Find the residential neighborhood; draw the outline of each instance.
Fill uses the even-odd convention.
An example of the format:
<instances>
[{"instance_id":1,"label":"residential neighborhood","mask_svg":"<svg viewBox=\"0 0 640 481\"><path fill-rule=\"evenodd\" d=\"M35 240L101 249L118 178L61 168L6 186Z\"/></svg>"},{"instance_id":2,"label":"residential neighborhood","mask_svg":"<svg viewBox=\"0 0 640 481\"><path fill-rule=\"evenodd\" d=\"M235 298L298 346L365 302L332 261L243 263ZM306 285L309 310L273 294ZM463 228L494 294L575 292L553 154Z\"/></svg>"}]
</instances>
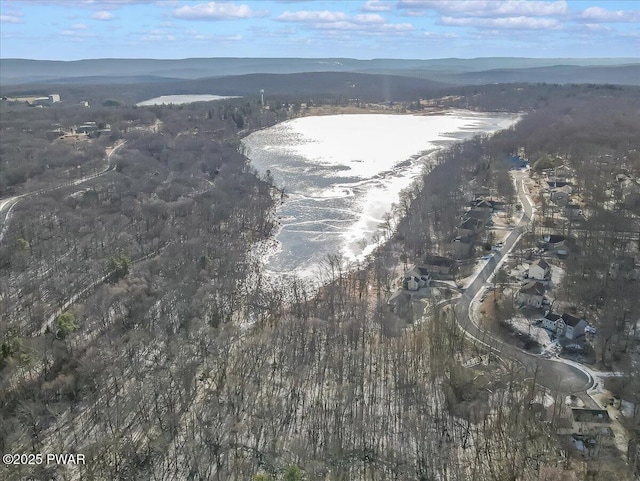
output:
<instances>
[{"instance_id":1,"label":"residential neighborhood","mask_svg":"<svg viewBox=\"0 0 640 481\"><path fill-rule=\"evenodd\" d=\"M482 278L482 271L495 265L493 275L488 278L492 285L478 291L479 299L470 305L469 310L481 326L507 326L506 334L497 334L533 356L560 362L571 362L585 370L592 370L599 333L596 327L600 320L591 308L566 302L563 292L567 275L567 259L579 259L581 254L576 235L584 224L587 214L575 187L574 173L563 165L537 174L516 162L512 162L523 185L527 184L527 190L532 206L531 214L544 227L520 237L519 242L504 244L517 221L507 218L505 201L491 197L489 189L480 188L473 192L460 216L455 235L450 241L445 254L427 254L405 270L401 279L402 289L394 294L390 301L396 306L409 303L413 300L442 296L449 284L450 293L471 288ZM596 382L596 389L591 396L584 396L571 402L562 411L558 433L568 438L576 450L586 456L594 456L605 451L615 456L620 449L627 451L627 443L620 427L603 406L608 391ZM616 255L608 266L608 279L615 282L637 282L640 278L640 255ZM470 369L479 364L472 359L463 361L464 366ZM541 409L540 420L548 420L551 414L545 409Z\"/></svg>"}]
</instances>

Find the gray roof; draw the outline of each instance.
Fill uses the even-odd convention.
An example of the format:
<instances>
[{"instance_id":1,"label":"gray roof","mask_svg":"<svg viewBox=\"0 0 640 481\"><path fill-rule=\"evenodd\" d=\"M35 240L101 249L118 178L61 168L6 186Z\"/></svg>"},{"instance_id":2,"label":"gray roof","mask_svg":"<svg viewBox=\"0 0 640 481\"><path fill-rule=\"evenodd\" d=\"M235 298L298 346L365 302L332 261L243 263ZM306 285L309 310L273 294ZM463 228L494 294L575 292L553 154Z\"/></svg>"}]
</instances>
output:
<instances>
[{"instance_id":1,"label":"gray roof","mask_svg":"<svg viewBox=\"0 0 640 481\"><path fill-rule=\"evenodd\" d=\"M561 318L562 316L558 314L553 313L549 311L545 314L544 318L550 320L554 322Z\"/></svg>"},{"instance_id":2,"label":"gray roof","mask_svg":"<svg viewBox=\"0 0 640 481\"><path fill-rule=\"evenodd\" d=\"M574 327L575 327L579 324L582 319L572 316L568 314L564 313L562 316L563 321L569 326Z\"/></svg>"},{"instance_id":3,"label":"gray roof","mask_svg":"<svg viewBox=\"0 0 640 481\"><path fill-rule=\"evenodd\" d=\"M538 266L544 270L546 270L550 268L549 264L543 259L538 259L531 264L531 266Z\"/></svg>"},{"instance_id":4,"label":"gray roof","mask_svg":"<svg viewBox=\"0 0 640 481\"><path fill-rule=\"evenodd\" d=\"M469 230L470 229L474 229L478 228L481 224L481 222L477 219L472 218L468 218L459 226L460 228Z\"/></svg>"},{"instance_id":5,"label":"gray roof","mask_svg":"<svg viewBox=\"0 0 640 481\"><path fill-rule=\"evenodd\" d=\"M545 290L545 286L539 282L529 282L523 286L520 290L521 293L544 296Z\"/></svg>"},{"instance_id":6,"label":"gray roof","mask_svg":"<svg viewBox=\"0 0 640 481\"><path fill-rule=\"evenodd\" d=\"M578 422L605 423L610 423L611 421L607 410L597 409L588 409L572 408L572 412L574 420Z\"/></svg>"},{"instance_id":7,"label":"gray roof","mask_svg":"<svg viewBox=\"0 0 640 481\"><path fill-rule=\"evenodd\" d=\"M439 256L427 256L425 259L425 263L431 265L440 266L444 266L449 267L455 264L454 260L447 257Z\"/></svg>"}]
</instances>

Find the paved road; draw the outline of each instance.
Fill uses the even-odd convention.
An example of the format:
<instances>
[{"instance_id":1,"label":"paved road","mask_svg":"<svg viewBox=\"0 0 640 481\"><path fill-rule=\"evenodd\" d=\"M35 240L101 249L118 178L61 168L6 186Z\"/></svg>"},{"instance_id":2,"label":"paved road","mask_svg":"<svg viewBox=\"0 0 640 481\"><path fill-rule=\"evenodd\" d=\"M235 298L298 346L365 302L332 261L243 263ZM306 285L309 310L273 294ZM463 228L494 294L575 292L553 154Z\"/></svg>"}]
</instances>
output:
<instances>
[{"instance_id":1,"label":"paved road","mask_svg":"<svg viewBox=\"0 0 640 481\"><path fill-rule=\"evenodd\" d=\"M489 278L497 269L500 262L511 250L525 231L533 214L533 210L524 190L523 181L524 172L519 171L515 174L518 193L524 212L521 220L504 241L504 245L486 264L475 279L455 303L455 312L460 326L466 331L468 335L480 341L503 357L508 357L517 361L526 369L526 377L535 377L538 384L550 389L563 391L567 393L575 394L582 399L586 406L596 408L596 404L586 392L591 386L593 381L587 373L579 368L554 359L548 359L529 353L496 338L490 333L481 329L473 322L470 307L475 297L479 295Z\"/></svg>"},{"instance_id":2,"label":"paved road","mask_svg":"<svg viewBox=\"0 0 640 481\"><path fill-rule=\"evenodd\" d=\"M13 208L22 198L39 195L57 190L65 187L78 185L98 177L113 169L114 166L111 163L111 156L126 144L126 141L122 141L112 149L106 157L107 163L104 169L88 176L50 188L41 189L34 191L11 197L0 199L0 243L1 243L8 228L12 213Z\"/></svg>"}]
</instances>

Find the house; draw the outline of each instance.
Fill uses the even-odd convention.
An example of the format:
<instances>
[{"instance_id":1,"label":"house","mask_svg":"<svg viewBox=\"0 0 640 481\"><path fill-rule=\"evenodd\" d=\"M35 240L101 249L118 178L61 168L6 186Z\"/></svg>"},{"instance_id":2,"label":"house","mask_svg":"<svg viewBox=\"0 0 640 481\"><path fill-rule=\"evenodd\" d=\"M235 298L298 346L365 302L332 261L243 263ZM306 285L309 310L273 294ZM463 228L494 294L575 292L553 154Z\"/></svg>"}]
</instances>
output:
<instances>
[{"instance_id":1,"label":"house","mask_svg":"<svg viewBox=\"0 0 640 481\"><path fill-rule=\"evenodd\" d=\"M574 203L570 203L565 206L565 214L567 218L568 219L573 220L581 218L583 213L579 205Z\"/></svg>"},{"instance_id":2,"label":"house","mask_svg":"<svg viewBox=\"0 0 640 481\"><path fill-rule=\"evenodd\" d=\"M473 245L473 239L469 236L457 236L451 243L451 247L450 251L452 256L458 259L462 258L466 258L470 256Z\"/></svg>"},{"instance_id":3,"label":"house","mask_svg":"<svg viewBox=\"0 0 640 481\"><path fill-rule=\"evenodd\" d=\"M551 251L555 251L564 247L565 249L566 237L559 235L548 235L543 237L543 241L545 250Z\"/></svg>"},{"instance_id":4,"label":"house","mask_svg":"<svg viewBox=\"0 0 640 481\"><path fill-rule=\"evenodd\" d=\"M472 236L478 233L482 230L484 223L479 219L471 218L467 218L458 226L457 230L459 236Z\"/></svg>"},{"instance_id":5,"label":"house","mask_svg":"<svg viewBox=\"0 0 640 481\"><path fill-rule=\"evenodd\" d=\"M427 268L420 266L414 266L409 270L405 273L404 280L407 285L406 289L415 291L422 287L428 287L431 279L430 273Z\"/></svg>"},{"instance_id":6,"label":"house","mask_svg":"<svg viewBox=\"0 0 640 481\"><path fill-rule=\"evenodd\" d=\"M566 186L551 189L551 193L550 197L552 202L559 206L565 206L569 201L572 190L571 186L565 185Z\"/></svg>"},{"instance_id":7,"label":"house","mask_svg":"<svg viewBox=\"0 0 640 481\"><path fill-rule=\"evenodd\" d=\"M557 333L557 322L561 319L561 315L550 312L552 311L547 311L542 319L542 326L546 329L555 333Z\"/></svg>"},{"instance_id":8,"label":"house","mask_svg":"<svg viewBox=\"0 0 640 481\"><path fill-rule=\"evenodd\" d=\"M563 333L562 335L568 339L574 340L585 335L585 328L587 327L587 323L584 319L580 319L571 315L564 313L561 318L563 323L558 322L559 327L563 324Z\"/></svg>"},{"instance_id":9,"label":"house","mask_svg":"<svg viewBox=\"0 0 640 481\"><path fill-rule=\"evenodd\" d=\"M628 256L618 256L615 260L611 262L609 269L609 276L614 279L634 280L638 280L640 277L640 273L636 266L634 257Z\"/></svg>"},{"instance_id":10,"label":"house","mask_svg":"<svg viewBox=\"0 0 640 481\"><path fill-rule=\"evenodd\" d=\"M560 178L567 179L573 175L573 170L567 166L566 165L562 165L555 168L554 174L556 178Z\"/></svg>"},{"instance_id":11,"label":"house","mask_svg":"<svg viewBox=\"0 0 640 481\"><path fill-rule=\"evenodd\" d=\"M97 131L98 129L96 122L85 122L85 123L76 128L76 133L81 134L79 133L90 134Z\"/></svg>"},{"instance_id":12,"label":"house","mask_svg":"<svg viewBox=\"0 0 640 481\"><path fill-rule=\"evenodd\" d=\"M572 170L566 166L562 165L557 167L554 169L549 169L547 172L547 182L550 187L561 187L570 184L569 179L573 174Z\"/></svg>"},{"instance_id":13,"label":"house","mask_svg":"<svg viewBox=\"0 0 640 481\"><path fill-rule=\"evenodd\" d=\"M560 315L547 311L542 319L542 323L543 327L555 333L559 337L564 337L571 340L574 340L584 336L587 325L586 321L570 315L566 313Z\"/></svg>"},{"instance_id":14,"label":"house","mask_svg":"<svg viewBox=\"0 0 640 481\"><path fill-rule=\"evenodd\" d=\"M432 277L436 275L445 277L449 276L453 276L455 272L456 264L455 260L451 259L451 258L433 255L429 255L425 257L425 261L422 265L428 270Z\"/></svg>"},{"instance_id":15,"label":"house","mask_svg":"<svg viewBox=\"0 0 640 481\"><path fill-rule=\"evenodd\" d=\"M60 101L60 95L58 94L53 94L45 97L38 97L33 99L30 104L36 106L48 106Z\"/></svg>"},{"instance_id":16,"label":"house","mask_svg":"<svg viewBox=\"0 0 640 481\"><path fill-rule=\"evenodd\" d=\"M408 290L411 291L417 291L420 287L420 279L414 276L405 276L403 280L403 288Z\"/></svg>"},{"instance_id":17,"label":"house","mask_svg":"<svg viewBox=\"0 0 640 481\"><path fill-rule=\"evenodd\" d=\"M475 219L480 221L483 229L487 225L491 219L491 213L489 212L478 210L479 211L470 210L466 212L463 217L462 215L461 221L463 222L469 219Z\"/></svg>"},{"instance_id":18,"label":"house","mask_svg":"<svg viewBox=\"0 0 640 481\"><path fill-rule=\"evenodd\" d=\"M485 212L489 213L493 212L494 208L493 203L489 201L482 198L477 198L471 202L471 210L474 211Z\"/></svg>"},{"instance_id":19,"label":"house","mask_svg":"<svg viewBox=\"0 0 640 481\"><path fill-rule=\"evenodd\" d=\"M548 263L543 259L538 259L529 266L528 273L528 278L534 279L542 281L548 279L550 275L550 267Z\"/></svg>"},{"instance_id":20,"label":"house","mask_svg":"<svg viewBox=\"0 0 640 481\"><path fill-rule=\"evenodd\" d=\"M561 179L559 179L554 177L547 179L547 187L550 189L554 189L559 187L563 187L571 184L565 180Z\"/></svg>"},{"instance_id":21,"label":"house","mask_svg":"<svg viewBox=\"0 0 640 481\"><path fill-rule=\"evenodd\" d=\"M569 419L561 419L565 422L559 423L558 435L570 435L578 448L586 455L597 454L600 448L607 446L611 447L615 446L615 436L611 428L612 421L607 411L603 409L595 409L571 408L571 415Z\"/></svg>"},{"instance_id":22,"label":"house","mask_svg":"<svg viewBox=\"0 0 640 481\"><path fill-rule=\"evenodd\" d=\"M407 308L411 303L411 294L402 289L399 289L392 293L387 303L390 307L391 312L396 312L401 311Z\"/></svg>"},{"instance_id":23,"label":"house","mask_svg":"<svg viewBox=\"0 0 640 481\"><path fill-rule=\"evenodd\" d=\"M581 429L606 425L610 425L612 422L607 410L599 409L592 409L572 408L572 414L574 427Z\"/></svg>"},{"instance_id":24,"label":"house","mask_svg":"<svg viewBox=\"0 0 640 481\"><path fill-rule=\"evenodd\" d=\"M517 300L521 303L525 305L537 308L542 307L545 293L545 286L539 282L531 281L522 286L517 295Z\"/></svg>"}]
</instances>

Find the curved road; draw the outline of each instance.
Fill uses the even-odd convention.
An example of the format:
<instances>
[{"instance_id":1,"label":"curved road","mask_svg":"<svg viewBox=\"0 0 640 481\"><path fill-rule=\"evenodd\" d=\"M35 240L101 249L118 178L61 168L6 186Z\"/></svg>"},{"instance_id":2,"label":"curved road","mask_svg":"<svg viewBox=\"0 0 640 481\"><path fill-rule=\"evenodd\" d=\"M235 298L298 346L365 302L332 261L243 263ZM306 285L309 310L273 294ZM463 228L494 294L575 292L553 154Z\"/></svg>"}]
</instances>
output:
<instances>
[{"instance_id":1,"label":"curved road","mask_svg":"<svg viewBox=\"0 0 640 481\"><path fill-rule=\"evenodd\" d=\"M509 357L519 362L525 368L527 377L535 377L537 383L547 388L555 391L559 390L576 395L582 399L586 406L595 408L599 407L585 391L593 385L593 380L587 372L575 366L559 360L549 359L527 352L494 337L487 331L481 329L473 322L470 309L473 301L480 293L488 279L497 269L503 257L507 255L515 245L521 236L527 229L528 224L533 214L533 210L524 190L522 170L515 173L518 195L524 210L523 216L517 226L509 234L504 241L504 245L485 265L455 304L454 308L458 323L468 336L481 343L487 348L500 355Z\"/></svg>"},{"instance_id":2,"label":"curved road","mask_svg":"<svg viewBox=\"0 0 640 481\"><path fill-rule=\"evenodd\" d=\"M106 155L107 164L103 170L82 178L54 187L41 189L7 198L0 199L0 243L1 243L7 230L13 209L18 202L23 198L42 194L60 189L65 187L78 185L85 182L96 178L104 174L113 168L111 164L111 156L118 150L125 145L127 141L121 141L118 145L114 146L110 152Z\"/></svg>"}]
</instances>

